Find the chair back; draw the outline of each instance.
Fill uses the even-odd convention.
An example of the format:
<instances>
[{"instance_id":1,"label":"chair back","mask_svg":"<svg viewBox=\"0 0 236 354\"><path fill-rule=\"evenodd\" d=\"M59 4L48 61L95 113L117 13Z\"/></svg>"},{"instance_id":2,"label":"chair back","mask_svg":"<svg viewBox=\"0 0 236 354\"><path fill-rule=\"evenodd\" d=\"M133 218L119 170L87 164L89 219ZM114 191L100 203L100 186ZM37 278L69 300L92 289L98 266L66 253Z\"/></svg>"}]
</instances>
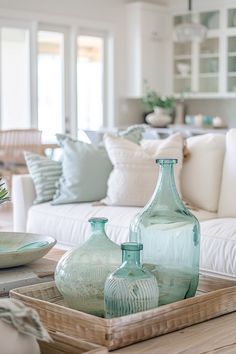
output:
<instances>
[{"instance_id":1,"label":"chair back","mask_svg":"<svg viewBox=\"0 0 236 354\"><path fill-rule=\"evenodd\" d=\"M42 148L41 141L42 132L37 129L16 129L12 130L0 130L0 161L5 164L7 163L16 165L21 164L25 165L25 161L23 152L25 150L30 151L36 153L41 153Z\"/></svg>"}]
</instances>

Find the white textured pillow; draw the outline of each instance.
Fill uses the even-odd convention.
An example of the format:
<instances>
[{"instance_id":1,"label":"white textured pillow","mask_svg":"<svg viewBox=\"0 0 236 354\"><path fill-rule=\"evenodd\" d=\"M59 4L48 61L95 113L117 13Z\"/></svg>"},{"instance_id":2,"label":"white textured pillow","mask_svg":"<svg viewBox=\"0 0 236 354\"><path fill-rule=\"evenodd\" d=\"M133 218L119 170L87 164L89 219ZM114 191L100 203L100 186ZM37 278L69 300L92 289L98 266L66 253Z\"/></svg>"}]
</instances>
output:
<instances>
[{"instance_id":1,"label":"white textured pillow","mask_svg":"<svg viewBox=\"0 0 236 354\"><path fill-rule=\"evenodd\" d=\"M178 158L178 163L175 168L175 174L177 182L177 186L179 186L179 180L183 159L183 137L179 134L175 134L163 140L145 140L141 142L141 146L119 137L115 137L108 135L104 135L104 143L110 159L114 167L108 179L108 187L107 196L103 201L107 204L111 205L132 206L144 206L153 194L156 185L158 174L158 169L155 160L158 158Z\"/></svg>"},{"instance_id":2,"label":"white textured pillow","mask_svg":"<svg viewBox=\"0 0 236 354\"><path fill-rule=\"evenodd\" d=\"M190 156L183 166L181 178L181 188L183 197L192 204L202 209L212 212L217 212L220 189L225 149L225 136L220 134L204 134L204 135L193 137L187 139L187 147L190 152Z\"/></svg>"},{"instance_id":3,"label":"white textured pillow","mask_svg":"<svg viewBox=\"0 0 236 354\"><path fill-rule=\"evenodd\" d=\"M223 172L221 188L220 195L218 215L221 217L236 217L236 129L231 129L226 136L226 150L223 168Z\"/></svg>"}]
</instances>

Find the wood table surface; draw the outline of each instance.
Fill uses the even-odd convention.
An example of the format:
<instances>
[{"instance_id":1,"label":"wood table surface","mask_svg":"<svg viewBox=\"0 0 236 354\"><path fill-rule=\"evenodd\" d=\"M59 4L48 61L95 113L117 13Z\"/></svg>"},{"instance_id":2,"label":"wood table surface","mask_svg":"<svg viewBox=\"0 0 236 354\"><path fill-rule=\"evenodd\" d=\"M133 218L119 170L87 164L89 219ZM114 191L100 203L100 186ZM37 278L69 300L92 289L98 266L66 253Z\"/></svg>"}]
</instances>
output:
<instances>
[{"instance_id":1,"label":"wood table surface","mask_svg":"<svg viewBox=\"0 0 236 354\"><path fill-rule=\"evenodd\" d=\"M236 354L236 312L201 323L175 332L174 332L142 342L120 349L114 351L111 353L120 354L177 354Z\"/></svg>"},{"instance_id":2,"label":"wood table surface","mask_svg":"<svg viewBox=\"0 0 236 354\"><path fill-rule=\"evenodd\" d=\"M119 354L184 354L236 354L236 312L234 312L181 330L180 330L135 344L113 351L110 353ZM204 279L204 275L201 279L199 287L202 292L219 289L225 286L226 287L235 285L235 281L231 282L227 280L216 278L209 282L209 278ZM57 262L66 251L54 248L47 254L46 258Z\"/></svg>"}]
</instances>

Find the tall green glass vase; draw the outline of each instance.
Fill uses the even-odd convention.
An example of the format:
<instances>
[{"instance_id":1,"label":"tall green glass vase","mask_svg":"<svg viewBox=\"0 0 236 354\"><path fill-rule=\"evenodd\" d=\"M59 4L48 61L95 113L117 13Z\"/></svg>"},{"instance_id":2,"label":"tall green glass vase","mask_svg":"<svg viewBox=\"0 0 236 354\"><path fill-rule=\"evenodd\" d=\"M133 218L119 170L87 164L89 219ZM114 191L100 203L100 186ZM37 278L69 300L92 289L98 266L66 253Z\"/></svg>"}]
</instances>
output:
<instances>
[{"instance_id":1,"label":"tall green glass vase","mask_svg":"<svg viewBox=\"0 0 236 354\"><path fill-rule=\"evenodd\" d=\"M157 307L159 298L159 290L157 281L154 275L142 268L140 261L140 252L143 248L143 244L133 243L124 243L121 245L122 253L122 264L119 268L109 275L106 281L104 293L105 301L106 318L110 318L122 316L142 311L145 311Z\"/></svg>"},{"instance_id":2,"label":"tall green glass vase","mask_svg":"<svg viewBox=\"0 0 236 354\"><path fill-rule=\"evenodd\" d=\"M178 194L175 183L173 166L178 161L175 159L160 159L156 161L160 167L159 177L156 188L152 197L145 207L135 217L130 226L130 241L141 243L143 244L143 265L156 276L160 290L159 305L167 304L190 297L194 296L198 285L199 271L200 235L200 229L198 220L185 206Z\"/></svg>"},{"instance_id":3,"label":"tall green glass vase","mask_svg":"<svg viewBox=\"0 0 236 354\"><path fill-rule=\"evenodd\" d=\"M72 308L101 317L104 317L104 287L107 276L117 268L121 263L121 254L120 247L108 238L105 231L105 224L109 221L105 218L92 218L88 220L91 224L92 232L90 238L81 246L75 248L67 252L57 265L55 273L55 280L57 288L63 296L67 305Z\"/></svg>"}]
</instances>

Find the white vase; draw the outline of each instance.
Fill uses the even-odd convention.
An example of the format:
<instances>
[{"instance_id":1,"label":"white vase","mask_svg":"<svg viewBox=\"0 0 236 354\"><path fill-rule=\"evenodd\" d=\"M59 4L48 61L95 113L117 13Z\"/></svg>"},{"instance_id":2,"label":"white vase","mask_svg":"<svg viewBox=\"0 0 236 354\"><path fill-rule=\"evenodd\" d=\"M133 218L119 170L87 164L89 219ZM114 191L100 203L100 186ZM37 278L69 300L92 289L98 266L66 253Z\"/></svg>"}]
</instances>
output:
<instances>
[{"instance_id":1,"label":"white vase","mask_svg":"<svg viewBox=\"0 0 236 354\"><path fill-rule=\"evenodd\" d=\"M171 123L171 118L169 114L167 114L166 110L162 108L158 107L154 107L154 112L147 115L146 118L147 123L154 127L164 127Z\"/></svg>"}]
</instances>

